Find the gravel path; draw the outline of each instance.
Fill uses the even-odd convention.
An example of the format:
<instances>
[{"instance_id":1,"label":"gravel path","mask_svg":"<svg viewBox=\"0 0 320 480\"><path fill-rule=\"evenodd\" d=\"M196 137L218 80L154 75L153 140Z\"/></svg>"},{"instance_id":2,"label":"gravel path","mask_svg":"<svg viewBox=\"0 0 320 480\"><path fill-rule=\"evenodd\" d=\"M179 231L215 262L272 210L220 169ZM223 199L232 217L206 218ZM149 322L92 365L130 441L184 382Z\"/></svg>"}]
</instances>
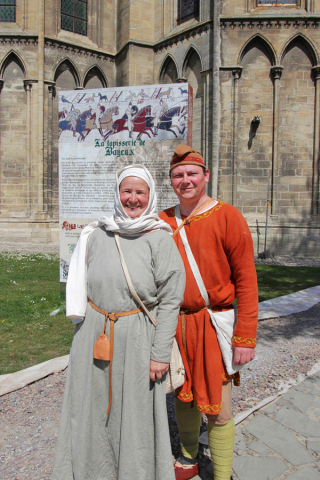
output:
<instances>
[{"instance_id":1,"label":"gravel path","mask_svg":"<svg viewBox=\"0 0 320 480\"><path fill-rule=\"evenodd\" d=\"M50 376L22 389L3 396L0 401L0 480L49 480L53 464L66 371ZM242 371L242 386L233 389L233 410L235 414L252 407L264 398L276 393L281 384L308 372L320 356L320 303L307 311L285 317L259 322L258 329L259 342L257 347L255 360ZM174 418L172 394L167 399L173 454L177 455L179 450L178 433ZM209 461L203 456L202 463L205 464ZM204 421L202 431L206 429Z\"/></svg>"}]
</instances>

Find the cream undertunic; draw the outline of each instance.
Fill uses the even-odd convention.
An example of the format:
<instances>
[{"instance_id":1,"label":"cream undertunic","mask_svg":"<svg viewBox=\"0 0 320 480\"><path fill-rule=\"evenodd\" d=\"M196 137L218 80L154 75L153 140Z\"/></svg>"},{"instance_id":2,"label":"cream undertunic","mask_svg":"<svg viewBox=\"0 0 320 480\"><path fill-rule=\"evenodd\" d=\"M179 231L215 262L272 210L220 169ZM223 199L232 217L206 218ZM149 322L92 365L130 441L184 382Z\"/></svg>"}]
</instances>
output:
<instances>
[{"instance_id":1,"label":"cream undertunic","mask_svg":"<svg viewBox=\"0 0 320 480\"><path fill-rule=\"evenodd\" d=\"M104 316L96 311L88 303L85 321L76 326L71 350L52 480L174 480L165 397L165 378L155 383L150 380L150 359L166 362L170 360L171 345L174 337L179 307L183 299L185 276L182 260L173 240L168 233L160 230L137 238L121 237L120 241L132 281L139 296L146 305L159 305L151 310L157 321L156 330L144 312L122 317L115 322L112 376L112 405L108 417L106 413L108 405L108 362L93 359L94 344L103 328ZM131 296L122 269L113 233L97 228L89 237L87 252L88 276L88 295L95 305L108 312L124 312L138 307ZM106 328L109 335L109 320Z\"/></svg>"}]
</instances>

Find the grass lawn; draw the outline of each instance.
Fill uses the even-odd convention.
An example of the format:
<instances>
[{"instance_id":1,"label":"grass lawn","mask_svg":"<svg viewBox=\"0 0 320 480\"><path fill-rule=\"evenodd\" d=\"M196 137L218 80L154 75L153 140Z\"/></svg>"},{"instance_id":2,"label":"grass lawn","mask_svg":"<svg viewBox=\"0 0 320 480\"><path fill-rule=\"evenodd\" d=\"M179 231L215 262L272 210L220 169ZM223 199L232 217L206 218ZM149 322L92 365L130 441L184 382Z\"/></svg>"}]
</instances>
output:
<instances>
[{"instance_id":1,"label":"grass lawn","mask_svg":"<svg viewBox=\"0 0 320 480\"><path fill-rule=\"evenodd\" d=\"M315 286L320 285L320 268L310 267L290 267L280 266L258 265L256 266L259 289L259 302L289 294L308 288Z\"/></svg>"},{"instance_id":2,"label":"grass lawn","mask_svg":"<svg viewBox=\"0 0 320 480\"><path fill-rule=\"evenodd\" d=\"M0 374L11 373L59 356L69 353L73 332L73 326L70 320L65 318L65 306L60 304L59 263L58 255L37 255L0 253ZM265 300L284 295L320 284L320 268L302 267L260 266L257 267L259 290L259 301ZM50 317L49 313L60 307L62 312L55 316Z\"/></svg>"},{"instance_id":3,"label":"grass lawn","mask_svg":"<svg viewBox=\"0 0 320 480\"><path fill-rule=\"evenodd\" d=\"M57 255L36 255L0 253L0 374L11 373L59 356L65 355L69 353L73 332L72 322L65 317L65 306L60 304L59 260ZM57 308L61 308L61 313L51 318L49 314Z\"/></svg>"}]
</instances>

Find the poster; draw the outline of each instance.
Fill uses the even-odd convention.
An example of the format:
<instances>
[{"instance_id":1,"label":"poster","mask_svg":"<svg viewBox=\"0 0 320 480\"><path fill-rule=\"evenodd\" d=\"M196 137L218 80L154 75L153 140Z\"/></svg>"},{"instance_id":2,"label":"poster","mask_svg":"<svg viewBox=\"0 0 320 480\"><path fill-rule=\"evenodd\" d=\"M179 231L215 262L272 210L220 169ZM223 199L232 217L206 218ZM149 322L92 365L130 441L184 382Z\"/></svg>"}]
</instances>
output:
<instances>
[{"instance_id":1,"label":"poster","mask_svg":"<svg viewBox=\"0 0 320 480\"><path fill-rule=\"evenodd\" d=\"M186 83L173 84L107 88L76 91L64 91L59 93L59 222L60 244L60 281L65 282L67 278L69 262L81 231L87 224L103 216L112 214L114 199L115 173L119 168L134 163L141 163L149 169L155 180L159 212L178 202L171 188L168 174L170 160L176 145L182 143L192 146L192 88Z\"/></svg>"}]
</instances>

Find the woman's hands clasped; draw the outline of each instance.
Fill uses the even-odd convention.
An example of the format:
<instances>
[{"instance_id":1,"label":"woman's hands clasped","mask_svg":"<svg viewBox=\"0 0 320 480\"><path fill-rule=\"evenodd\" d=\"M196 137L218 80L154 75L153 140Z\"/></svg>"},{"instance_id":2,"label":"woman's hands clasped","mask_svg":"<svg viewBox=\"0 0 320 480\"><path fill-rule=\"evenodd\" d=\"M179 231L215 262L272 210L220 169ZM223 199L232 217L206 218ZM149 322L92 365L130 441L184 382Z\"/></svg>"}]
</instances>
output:
<instances>
[{"instance_id":1,"label":"woman's hands clasped","mask_svg":"<svg viewBox=\"0 0 320 480\"><path fill-rule=\"evenodd\" d=\"M163 362L159 362L152 360L150 362L150 378L152 381L156 381L156 379L160 380L165 373L169 370L169 363Z\"/></svg>"}]
</instances>

